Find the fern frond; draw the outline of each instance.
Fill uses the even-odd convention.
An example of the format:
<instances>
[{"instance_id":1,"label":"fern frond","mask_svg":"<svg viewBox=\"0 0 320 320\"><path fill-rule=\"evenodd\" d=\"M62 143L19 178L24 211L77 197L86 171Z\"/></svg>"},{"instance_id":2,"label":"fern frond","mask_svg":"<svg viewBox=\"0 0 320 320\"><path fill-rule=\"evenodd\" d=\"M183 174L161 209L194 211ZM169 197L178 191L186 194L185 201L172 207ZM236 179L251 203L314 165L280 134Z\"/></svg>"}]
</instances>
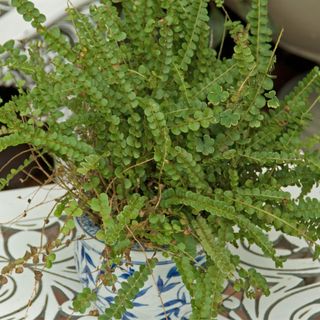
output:
<instances>
[{"instance_id":1,"label":"fern frond","mask_svg":"<svg viewBox=\"0 0 320 320\"><path fill-rule=\"evenodd\" d=\"M198 214L202 211L206 211L214 216L216 216L232 220L234 220L236 215L234 207L228 205L224 202L219 200L214 200L206 196L201 195L190 191L176 190L170 189L163 193L164 200L163 201L163 206L166 207L173 205L183 205L188 206L194 209Z\"/></svg>"},{"instance_id":2,"label":"fern frond","mask_svg":"<svg viewBox=\"0 0 320 320\"><path fill-rule=\"evenodd\" d=\"M175 161L175 163L179 163L179 167L170 164L170 162L163 167L167 175L172 176L179 176L182 181L186 180L189 181L190 185L193 185L200 190L206 190L206 192L210 192L211 188L205 181L205 174L203 170L200 165L194 159L191 153L183 148L176 146L174 150L171 151L171 155Z\"/></svg>"},{"instance_id":3,"label":"fern frond","mask_svg":"<svg viewBox=\"0 0 320 320\"><path fill-rule=\"evenodd\" d=\"M293 217L301 218L301 220L306 221L311 221L313 220L318 222L320 219L320 204L318 200L317 199L307 197L307 198L303 199L299 199L298 204L294 201L290 202L292 207L289 214L295 216Z\"/></svg>"},{"instance_id":4,"label":"fern frond","mask_svg":"<svg viewBox=\"0 0 320 320\"><path fill-rule=\"evenodd\" d=\"M165 17L160 21L159 33L160 35L159 44L162 54L162 60L159 64L159 69L162 74L161 75L162 81L165 82L168 80L168 75L172 69L172 64L173 66L175 52L174 51L174 28L178 26L177 19L175 19L178 12L177 11L176 5L171 3L166 5L165 6L165 2L163 5L167 13Z\"/></svg>"},{"instance_id":5,"label":"fern frond","mask_svg":"<svg viewBox=\"0 0 320 320\"><path fill-rule=\"evenodd\" d=\"M261 148L261 144L268 146L272 140L274 143L282 137L286 137L283 141L279 143L279 149L286 148L294 142L293 135L299 135L302 129L306 126L308 118L310 103L308 100L311 92L317 87L320 80L320 72L318 67L314 67L296 86L291 93L287 95L281 103L280 108L274 110L270 110L270 115L265 114L264 126L260 128L260 129L253 138L252 143L253 148ZM284 135L289 132L287 136Z\"/></svg>"},{"instance_id":6,"label":"fern frond","mask_svg":"<svg viewBox=\"0 0 320 320\"><path fill-rule=\"evenodd\" d=\"M155 151L154 157L157 162L163 163L167 157L171 147L171 140L169 135L169 131L167 127L165 115L161 110L159 104L155 100L151 99L142 99L141 104L144 110L144 113L146 117L148 126L154 139L154 142L156 146Z\"/></svg>"},{"instance_id":7,"label":"fern frond","mask_svg":"<svg viewBox=\"0 0 320 320\"><path fill-rule=\"evenodd\" d=\"M190 258L186 256L181 256L183 257L175 257L173 258L178 270L180 275L181 275L183 282L188 290L191 296L194 296L195 289L194 286L195 281L199 278L199 273L197 269L192 263L190 260Z\"/></svg>"},{"instance_id":8,"label":"fern frond","mask_svg":"<svg viewBox=\"0 0 320 320\"><path fill-rule=\"evenodd\" d=\"M221 302L224 283L224 276L216 266L210 260L206 262L207 265L205 274L203 274L203 270L195 266L188 257L184 256L178 258L174 258L175 263L185 285L191 296L192 314L190 318L195 320L202 319L206 319L211 320L215 319L217 313L218 307Z\"/></svg>"},{"instance_id":9,"label":"fern frond","mask_svg":"<svg viewBox=\"0 0 320 320\"><path fill-rule=\"evenodd\" d=\"M279 164L284 164L295 163L304 162L304 159L298 149L296 153L290 152L292 153L288 153L284 151L278 152L271 151L265 150L267 151L254 152L243 154L240 156L242 157L253 163L259 163L260 165Z\"/></svg>"},{"instance_id":10,"label":"fern frond","mask_svg":"<svg viewBox=\"0 0 320 320\"><path fill-rule=\"evenodd\" d=\"M151 259L146 262L146 265L141 265L138 271L134 272L134 274L125 281L121 282L121 287L118 291L113 303L105 310L104 314L98 317L99 320L122 319L123 314L129 309L133 308L133 304L132 301L139 292L144 285L156 264L156 259Z\"/></svg>"},{"instance_id":11,"label":"fern frond","mask_svg":"<svg viewBox=\"0 0 320 320\"><path fill-rule=\"evenodd\" d=\"M254 198L263 200L282 201L290 200L290 193L288 192L283 191L279 190L262 188L237 188L236 190L237 194L241 197L242 196L246 197L247 196Z\"/></svg>"},{"instance_id":12,"label":"fern frond","mask_svg":"<svg viewBox=\"0 0 320 320\"><path fill-rule=\"evenodd\" d=\"M1 137L0 142L0 151L2 151L8 148L8 147L15 146L26 143L28 143L30 142L28 138L18 133L12 133L12 134Z\"/></svg>"},{"instance_id":13,"label":"fern frond","mask_svg":"<svg viewBox=\"0 0 320 320\"><path fill-rule=\"evenodd\" d=\"M242 76L246 77L251 71L255 66L255 59L250 48L248 44L249 38L248 30L244 29L244 27L240 24L236 24L230 32L236 44L234 48L233 58L237 65Z\"/></svg>"},{"instance_id":14,"label":"fern frond","mask_svg":"<svg viewBox=\"0 0 320 320\"><path fill-rule=\"evenodd\" d=\"M223 243L217 240L206 220L200 216L198 216L197 219L192 221L192 225L195 232L199 238L200 243L208 256L211 258L212 262L219 271L220 274L227 278L232 276L235 272L235 268L231 261L230 254L229 250L225 247Z\"/></svg>"},{"instance_id":15,"label":"fern frond","mask_svg":"<svg viewBox=\"0 0 320 320\"><path fill-rule=\"evenodd\" d=\"M22 15L25 21L27 21L31 22L32 26L36 28L40 33L43 27L43 23L46 21L46 17L36 8L35 7L33 2L32 1L24 0L12 0L11 3L12 6L16 7L17 11Z\"/></svg>"},{"instance_id":16,"label":"fern frond","mask_svg":"<svg viewBox=\"0 0 320 320\"><path fill-rule=\"evenodd\" d=\"M210 265L207 269L205 274L202 278L198 279L194 286L197 293L196 297L192 302L193 311L190 320L206 319L207 320L215 320L218 314L219 307L223 299L222 294L224 286L224 275L217 269L215 265Z\"/></svg>"},{"instance_id":17,"label":"fern frond","mask_svg":"<svg viewBox=\"0 0 320 320\"><path fill-rule=\"evenodd\" d=\"M199 128L207 128L219 122L218 114L217 110L213 110L210 108L206 107L201 110L194 111L191 109L184 113L176 113L172 112L173 116L171 120L172 121L168 121L168 126L170 130L174 135L178 135L182 133L193 132L199 130ZM193 104L196 101L192 101Z\"/></svg>"},{"instance_id":18,"label":"fern frond","mask_svg":"<svg viewBox=\"0 0 320 320\"><path fill-rule=\"evenodd\" d=\"M245 232L248 239L255 242L262 250L266 256L270 257L274 260L279 262L277 263L281 263L279 259L276 256L276 251L272 244L268 238L265 233L264 233L247 218L241 215L238 215L236 220L237 220L240 228Z\"/></svg>"},{"instance_id":19,"label":"fern frond","mask_svg":"<svg viewBox=\"0 0 320 320\"><path fill-rule=\"evenodd\" d=\"M1 190L6 187L9 183L15 176L21 172L22 172L34 161L34 157L32 154L31 156L24 160L22 164L19 166L15 168L10 170L9 174L4 178L1 178L0 181L0 190Z\"/></svg>"},{"instance_id":20,"label":"fern frond","mask_svg":"<svg viewBox=\"0 0 320 320\"><path fill-rule=\"evenodd\" d=\"M154 41L159 39L159 23L165 16L162 9L162 1L142 0L137 2L127 1L122 1L121 5L123 10L124 16L127 18L120 21L126 31L128 42L127 46L130 50L126 50L126 54L128 61L132 61L131 66L139 67L140 66L133 61L141 61L143 58L143 66L154 66L155 60L155 56L152 52L156 49L160 55L161 49L158 41ZM156 60L159 61L160 57L158 56Z\"/></svg>"},{"instance_id":21,"label":"fern frond","mask_svg":"<svg viewBox=\"0 0 320 320\"><path fill-rule=\"evenodd\" d=\"M3 137L0 142L0 148L6 146L11 145L15 145L23 143L28 143L41 148L49 152L53 152L63 158L67 157L76 161L80 162L87 156L94 153L92 147L82 141L80 141L74 136L65 136L56 132L47 132L41 129L36 128L32 132L31 127L27 126L18 134L13 134L9 136Z\"/></svg>"},{"instance_id":22,"label":"fern frond","mask_svg":"<svg viewBox=\"0 0 320 320\"><path fill-rule=\"evenodd\" d=\"M77 56L71 46L71 44L67 37L63 34L59 28L59 27L55 26L48 30L45 30L41 32L47 45L48 45L48 49L52 51L53 52L57 52L59 53L61 57L63 57L69 61L74 62L76 61L77 57Z\"/></svg>"},{"instance_id":23,"label":"fern frond","mask_svg":"<svg viewBox=\"0 0 320 320\"><path fill-rule=\"evenodd\" d=\"M155 101L151 99L146 100L142 100L141 103L144 110L144 113L147 119L148 125L153 136L157 139L162 135L166 133L167 134L168 134L167 129L165 116L161 110L159 104ZM154 141L157 143L158 140Z\"/></svg>"},{"instance_id":24,"label":"fern frond","mask_svg":"<svg viewBox=\"0 0 320 320\"><path fill-rule=\"evenodd\" d=\"M146 201L146 197L143 197L137 194L134 194L129 198L128 203L123 209L117 216L117 220L119 223L121 228L124 229L127 224L128 226L130 222L138 217L140 211L143 207Z\"/></svg>"},{"instance_id":25,"label":"fern frond","mask_svg":"<svg viewBox=\"0 0 320 320\"><path fill-rule=\"evenodd\" d=\"M253 0L251 8L247 16L247 20L250 25L250 31L251 35L249 38L251 45L252 52L255 57L257 66L257 70L263 74L267 73L269 71L268 68L272 54L271 45L270 45L272 38L272 31L269 26L268 13L268 0Z\"/></svg>"},{"instance_id":26,"label":"fern frond","mask_svg":"<svg viewBox=\"0 0 320 320\"><path fill-rule=\"evenodd\" d=\"M179 66L182 70L187 71L196 50L199 37L201 30L204 26L207 27L208 20L207 9L208 0L194 0L184 9L188 11L188 20L184 23L187 30L185 42L182 46L182 49L179 50L179 58L178 62Z\"/></svg>"},{"instance_id":27,"label":"fern frond","mask_svg":"<svg viewBox=\"0 0 320 320\"><path fill-rule=\"evenodd\" d=\"M68 59L73 62L76 57L73 53L70 42L67 39L60 31L59 27L54 27L48 30L44 25L46 18L34 5L33 1L23 0L13 0L11 3L23 17L26 21L30 21L32 26L37 29L37 31L40 35L44 37L48 49L52 51L57 52L62 56Z\"/></svg>"}]
</instances>

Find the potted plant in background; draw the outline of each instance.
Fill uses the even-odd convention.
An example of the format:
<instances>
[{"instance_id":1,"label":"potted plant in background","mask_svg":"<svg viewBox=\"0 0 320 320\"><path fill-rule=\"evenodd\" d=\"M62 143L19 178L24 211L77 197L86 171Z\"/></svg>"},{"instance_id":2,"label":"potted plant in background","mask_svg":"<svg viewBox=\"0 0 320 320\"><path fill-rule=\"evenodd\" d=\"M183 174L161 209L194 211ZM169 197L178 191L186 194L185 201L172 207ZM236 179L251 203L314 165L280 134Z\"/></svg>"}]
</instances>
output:
<instances>
[{"instance_id":1,"label":"potted plant in background","mask_svg":"<svg viewBox=\"0 0 320 320\"><path fill-rule=\"evenodd\" d=\"M209 46L210 33L207 10L209 0L115 1L102 0L91 6L89 14L85 15L72 8L67 11L77 31L78 42L72 47L57 28L48 29L43 25L45 18L29 1L13 0L12 4L37 30L40 37L30 44L26 53L10 41L1 47L2 66L22 72L33 79L34 87L25 90L19 81L20 95L4 105L0 112L0 121L7 125L1 130L0 150L27 142L35 150L24 164L11 172L3 185L32 161L38 161L46 151L54 158L54 181L66 190L66 195L58 200L54 213L65 221L58 238L41 247L26 252L23 258L12 262L2 270L1 283L5 284L8 274L31 259L41 269L40 257L48 268L54 263L55 251L76 226L80 228L76 256L81 279L86 287L74 301L74 310L83 312L95 299L100 312L99 319L143 319L145 315L153 319L214 319L218 313L225 281L230 279L237 290L244 290L250 297L261 291L268 295L266 281L253 269L242 268L239 258L228 250L227 244L236 245L239 240L255 244L280 267L283 262L264 233L272 228L306 239L314 250L314 258L319 256L319 201L304 197L319 180L319 154L311 148L320 139L317 135L307 142L299 138L310 117L309 113L319 98L310 104L308 98L313 90L319 94L320 74L316 67L283 101L279 101L274 90L271 72L275 59L275 51L270 44L271 36L267 16L267 1L253 1L247 26L226 19L226 28L235 42L233 57L221 60ZM295 201L282 188L296 184L303 190ZM62 106L70 115L63 118ZM216 5L221 8L224 2L216 0Z\"/></svg>"}]
</instances>

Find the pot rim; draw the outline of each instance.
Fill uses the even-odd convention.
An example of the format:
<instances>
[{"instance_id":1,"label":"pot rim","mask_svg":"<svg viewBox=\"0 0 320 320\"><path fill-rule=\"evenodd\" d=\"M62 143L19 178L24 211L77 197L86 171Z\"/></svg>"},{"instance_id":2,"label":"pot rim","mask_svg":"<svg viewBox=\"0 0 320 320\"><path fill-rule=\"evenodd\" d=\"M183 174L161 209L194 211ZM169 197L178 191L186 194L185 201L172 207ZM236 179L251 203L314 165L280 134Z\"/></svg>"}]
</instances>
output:
<instances>
[{"instance_id":1,"label":"pot rim","mask_svg":"<svg viewBox=\"0 0 320 320\"><path fill-rule=\"evenodd\" d=\"M99 227L93 223L89 216L88 215L84 215L80 217L75 217L76 229L81 232L90 237L90 238L92 238L87 240L99 242L99 247L104 248L104 242L96 238L96 233L99 229ZM140 246L137 245L133 247L132 246L131 251L139 253L141 253L145 252L150 254L151 253L157 253L155 254L161 253L162 255L162 250L150 249L146 248L143 250L140 249ZM90 224L91 224L97 228L97 231L93 233L90 232L83 226L82 219L84 219L88 220Z\"/></svg>"},{"instance_id":2,"label":"pot rim","mask_svg":"<svg viewBox=\"0 0 320 320\"><path fill-rule=\"evenodd\" d=\"M157 265L171 264L175 264L174 260L170 256L166 258L161 250L152 249L148 249L142 250L138 247L133 248L129 251L132 252L132 259L131 263L134 265L145 264L146 262L146 258L151 259L154 255L158 260ZM99 240L92 234L86 230L83 226L81 222L81 218L83 219L85 216L75 218L76 229L79 233L79 235L84 234L90 237L90 239L86 239L87 243L86 246L98 254L102 255L101 254L105 247L104 243L100 240ZM199 245L197 257L203 258L204 254L203 250ZM86 215L86 219L92 224L93 224L92 220ZM98 230L98 225L97 228Z\"/></svg>"}]
</instances>

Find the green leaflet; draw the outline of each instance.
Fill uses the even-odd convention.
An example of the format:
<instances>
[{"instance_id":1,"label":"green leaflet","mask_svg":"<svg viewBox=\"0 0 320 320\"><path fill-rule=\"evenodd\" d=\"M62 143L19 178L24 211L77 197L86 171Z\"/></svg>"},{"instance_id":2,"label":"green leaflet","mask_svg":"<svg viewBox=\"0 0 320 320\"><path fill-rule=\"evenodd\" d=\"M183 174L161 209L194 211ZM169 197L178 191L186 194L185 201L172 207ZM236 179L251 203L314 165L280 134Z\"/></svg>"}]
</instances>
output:
<instances>
[{"instance_id":1,"label":"green leaflet","mask_svg":"<svg viewBox=\"0 0 320 320\"><path fill-rule=\"evenodd\" d=\"M271 257L281 265L281 261L277 259L275 255L276 253L272 243L268 240L268 238L265 233L264 233L257 227L248 219L242 215L238 215L240 216L237 216L237 220L240 227L241 228L245 231L248 237L255 241L255 242L263 251L267 256Z\"/></svg>"},{"instance_id":2,"label":"green leaflet","mask_svg":"<svg viewBox=\"0 0 320 320\"><path fill-rule=\"evenodd\" d=\"M225 202L211 199L208 197L197 194L190 191L179 190L175 191L171 189L164 193L164 197L163 204L166 207L174 205L184 205L189 206L196 210L197 213L200 213L202 211L206 211L210 213L215 216L221 217L232 220L236 217L234 207L227 205Z\"/></svg>"},{"instance_id":3,"label":"green leaflet","mask_svg":"<svg viewBox=\"0 0 320 320\"><path fill-rule=\"evenodd\" d=\"M81 313L85 313L87 309L88 308L89 308L92 302L96 301L97 298L95 293L91 290L89 288L85 288L81 291L83 292L78 293L72 304L73 307L75 311L77 311Z\"/></svg>"},{"instance_id":4,"label":"green leaflet","mask_svg":"<svg viewBox=\"0 0 320 320\"><path fill-rule=\"evenodd\" d=\"M253 0L251 9L247 15L247 19L250 24L250 31L251 35L249 38L253 55L255 55L256 59L257 68L259 72L264 73L268 72L268 68L272 54L270 42L271 42L272 31L269 26L268 15L268 0Z\"/></svg>"},{"instance_id":5,"label":"green leaflet","mask_svg":"<svg viewBox=\"0 0 320 320\"><path fill-rule=\"evenodd\" d=\"M214 265L210 265L207 269L205 274L202 278L198 277L195 285L195 289L197 293L196 298L192 302L193 311L190 319L193 320L202 319L215 320L218 314L218 309L221 302L223 298L222 293L224 285L224 276L220 272Z\"/></svg>"},{"instance_id":6,"label":"green leaflet","mask_svg":"<svg viewBox=\"0 0 320 320\"><path fill-rule=\"evenodd\" d=\"M186 150L182 148L177 146L174 150L171 151L171 154L179 165L179 167L173 166L169 164L165 165L164 168L165 174L171 178L176 180L180 179L180 181L188 180L188 183L198 189L210 191L210 187L205 181L205 174L202 169L200 164L195 161L192 154Z\"/></svg>"},{"instance_id":7,"label":"green leaflet","mask_svg":"<svg viewBox=\"0 0 320 320\"><path fill-rule=\"evenodd\" d=\"M134 272L134 274L125 281L121 282L121 288L118 290L117 295L113 303L105 310L104 314L98 317L99 320L120 319L127 309L133 308L132 300L133 300L143 286L148 277L151 273L157 261L156 259L151 259L146 262L146 265L141 265L138 271Z\"/></svg>"},{"instance_id":8,"label":"green leaflet","mask_svg":"<svg viewBox=\"0 0 320 320\"><path fill-rule=\"evenodd\" d=\"M133 194L129 199L127 204L117 217L117 219L121 227L124 228L127 224L128 226L130 222L138 217L140 211L143 207L144 206L146 201L146 197L143 197L137 194Z\"/></svg>"},{"instance_id":9,"label":"green leaflet","mask_svg":"<svg viewBox=\"0 0 320 320\"><path fill-rule=\"evenodd\" d=\"M266 189L252 188L242 189L238 188L236 191L240 197L245 197L247 196L252 197L263 200L272 200L279 201L290 200L290 193L288 192L283 191L279 190L279 191L271 189Z\"/></svg>"},{"instance_id":10,"label":"green leaflet","mask_svg":"<svg viewBox=\"0 0 320 320\"><path fill-rule=\"evenodd\" d=\"M291 92L281 101L280 106L275 110L270 111L272 116L273 117L267 117L263 127L258 131L252 142L254 148L262 144L267 147L271 141L278 142L279 148L284 149L288 148L288 146L295 142L295 134L300 133L308 123L308 121L302 121L308 119L310 105L307 100L313 90L317 87L320 80L320 73L318 67L314 67L305 78L301 80Z\"/></svg>"},{"instance_id":11,"label":"green leaflet","mask_svg":"<svg viewBox=\"0 0 320 320\"><path fill-rule=\"evenodd\" d=\"M154 157L155 161L163 163L166 159L171 146L171 141L168 130L164 113L160 110L160 106L156 101L149 99L142 99L141 103L144 109L144 113L146 117L149 128L151 132L155 139L155 143L159 145L155 148L155 152ZM164 140L158 140L161 136Z\"/></svg>"},{"instance_id":12,"label":"green leaflet","mask_svg":"<svg viewBox=\"0 0 320 320\"><path fill-rule=\"evenodd\" d=\"M247 235L257 243L268 256L275 258L275 250L273 247L272 243L269 242L265 234L259 229L248 219L240 215L236 215L233 207L225 204L225 202L217 200L213 200L207 197L203 196L190 192L175 192L171 190L166 194L164 195L165 199L163 203L164 206L173 205L184 205L189 206L196 210L196 212L207 211L213 215L237 221L240 227L245 231ZM206 243L208 250L210 250L210 245ZM220 253L222 257L224 255Z\"/></svg>"},{"instance_id":13,"label":"green leaflet","mask_svg":"<svg viewBox=\"0 0 320 320\"><path fill-rule=\"evenodd\" d=\"M183 282L188 290L191 296L194 296L195 292L195 288L194 285L195 281L199 281L200 277L200 275L199 271L190 260L190 258L186 256L182 256L181 258L174 258L177 268L182 278Z\"/></svg>"},{"instance_id":14,"label":"green leaflet","mask_svg":"<svg viewBox=\"0 0 320 320\"><path fill-rule=\"evenodd\" d=\"M0 142L0 151L2 151L9 147L10 146L14 146L28 142L30 141L27 139L28 138L17 133L12 133L12 134L5 136L1 137Z\"/></svg>"},{"instance_id":15,"label":"green leaflet","mask_svg":"<svg viewBox=\"0 0 320 320\"><path fill-rule=\"evenodd\" d=\"M295 152L288 153L285 151L275 152L266 150L266 151L255 152L244 154L243 153L242 157L247 159L252 162L266 165L271 164L282 164L297 163L302 162L304 161L303 157L299 151Z\"/></svg>"},{"instance_id":16,"label":"green leaflet","mask_svg":"<svg viewBox=\"0 0 320 320\"><path fill-rule=\"evenodd\" d=\"M98 239L105 242L108 246L112 246L112 250L116 253L122 253L123 249L123 243L130 244L127 238L127 228L133 220L137 219L140 211L143 207L147 198L141 196L137 194L132 195L128 200L128 203L119 214L115 217L112 216L111 209L108 197L104 192L96 198L91 199L90 204L89 202L90 207L93 211L98 212L102 219L103 225L96 235Z\"/></svg>"},{"instance_id":17,"label":"green leaflet","mask_svg":"<svg viewBox=\"0 0 320 320\"><path fill-rule=\"evenodd\" d=\"M298 217L305 221L308 221L309 219L314 220L320 220L320 205L317 199L307 197L307 198L303 199L299 199L299 202L291 201L292 206L289 212L290 215L295 215L293 216Z\"/></svg>"},{"instance_id":18,"label":"green leaflet","mask_svg":"<svg viewBox=\"0 0 320 320\"><path fill-rule=\"evenodd\" d=\"M219 105L219 103L224 102L226 101L229 96L229 94L227 91L223 91L223 89L220 85L216 84L215 84L210 88L210 92L208 95L208 101L214 105Z\"/></svg>"},{"instance_id":19,"label":"green leaflet","mask_svg":"<svg viewBox=\"0 0 320 320\"><path fill-rule=\"evenodd\" d=\"M240 73L245 77L251 74L251 72L255 66L255 60L251 50L250 49L247 44L249 36L248 31L244 29L242 25L237 23L233 23L235 24L231 24L231 28L230 33L237 45L234 48L234 52L233 57L237 63Z\"/></svg>"},{"instance_id":20,"label":"green leaflet","mask_svg":"<svg viewBox=\"0 0 320 320\"><path fill-rule=\"evenodd\" d=\"M190 21L187 25L191 29L188 34L186 38L181 50L179 50L179 54L180 58L179 62L179 66L182 70L186 71L188 70L188 66L191 62L193 56L196 49L196 45L199 40L199 33L202 26L208 22L208 18L207 14L206 9L208 2L208 0L196 0L192 1L186 9L190 13L189 17Z\"/></svg>"},{"instance_id":21,"label":"green leaflet","mask_svg":"<svg viewBox=\"0 0 320 320\"><path fill-rule=\"evenodd\" d=\"M220 121L221 125L226 126L224 127L230 128L231 126L235 126L238 124L241 115L237 112L233 112L229 110L225 110L227 111L222 112L220 116Z\"/></svg>"},{"instance_id":22,"label":"green leaflet","mask_svg":"<svg viewBox=\"0 0 320 320\"><path fill-rule=\"evenodd\" d=\"M5 178L1 178L0 181L0 190L1 190L6 187L13 178L18 174L28 167L34 160L34 156L32 155L25 159L21 165L16 168L12 168Z\"/></svg>"},{"instance_id":23,"label":"green leaflet","mask_svg":"<svg viewBox=\"0 0 320 320\"><path fill-rule=\"evenodd\" d=\"M215 267L219 270L218 272L222 277L222 275L227 278L232 276L235 271L235 268L230 259L230 254L229 249L225 248L224 243L220 242L212 232L210 227L205 219L199 216L198 216L196 220L192 221L192 225L196 233L199 238L200 243L208 256L210 257Z\"/></svg>"},{"instance_id":24,"label":"green leaflet","mask_svg":"<svg viewBox=\"0 0 320 320\"><path fill-rule=\"evenodd\" d=\"M40 12L34 5L33 2L26 0L13 0L12 2L11 0L11 5L16 7L17 11L22 15L25 21L27 21L31 22L32 26L36 28L41 28L43 23L46 21L46 17L42 14Z\"/></svg>"},{"instance_id":25,"label":"green leaflet","mask_svg":"<svg viewBox=\"0 0 320 320\"><path fill-rule=\"evenodd\" d=\"M90 155L86 157L85 157L84 161L80 163L80 167L76 171L84 175L88 173L90 170L94 170L96 167L100 159L101 158L97 155Z\"/></svg>"}]
</instances>

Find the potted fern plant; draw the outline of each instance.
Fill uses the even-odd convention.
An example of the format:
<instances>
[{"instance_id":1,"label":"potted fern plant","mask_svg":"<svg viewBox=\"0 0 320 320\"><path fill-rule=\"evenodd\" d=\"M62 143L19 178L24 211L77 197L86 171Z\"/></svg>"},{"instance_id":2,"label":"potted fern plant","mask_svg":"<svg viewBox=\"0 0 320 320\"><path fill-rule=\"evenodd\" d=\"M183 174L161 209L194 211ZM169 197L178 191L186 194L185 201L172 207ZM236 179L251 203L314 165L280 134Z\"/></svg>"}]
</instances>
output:
<instances>
[{"instance_id":1,"label":"potted fern plant","mask_svg":"<svg viewBox=\"0 0 320 320\"><path fill-rule=\"evenodd\" d=\"M39 36L25 51L17 48L12 40L1 46L1 65L11 70L18 70L32 79L34 85L27 91L19 80L20 94L0 109L0 121L6 125L1 131L0 150L24 143L30 144L37 152L1 182L3 186L30 161L39 159L47 151L54 159L54 181L66 190L65 196L59 199L54 214L65 221L57 238L46 245L30 251L21 259L12 262L2 271L1 282L19 265L42 255L46 268L54 263L55 251L75 227L79 228L76 244L76 263L85 288L74 301L74 310L84 312L93 300L97 303L99 319L142 319L146 316L153 319L214 319L218 313L225 281L232 281L237 289L252 295L258 289L268 295L266 281L253 269L245 269L227 247L243 240L256 245L281 268L282 261L265 233L272 228L306 239L318 258L320 203L304 197L319 180L319 154L311 146L319 141L318 135L306 143L299 138L310 117L309 112L319 98L310 103L309 96L314 90L319 96L320 82L319 68L315 68L283 101L279 101L273 88L272 69L275 62L275 51L270 44L271 36L267 16L267 1L254 0L248 18L248 27L226 18L226 29L234 41L234 52L231 58L220 59L209 46L210 34L207 9L209 0L166 0L120 1L102 0L91 6L89 14L85 15L70 7L67 13L77 32L78 42L72 46L57 29L44 27L45 18L28 0L13 0L12 4L37 30ZM296 184L303 190L295 201L282 188ZM62 106L70 115L63 118ZM223 6L223 1L215 0L217 7Z\"/></svg>"}]
</instances>

